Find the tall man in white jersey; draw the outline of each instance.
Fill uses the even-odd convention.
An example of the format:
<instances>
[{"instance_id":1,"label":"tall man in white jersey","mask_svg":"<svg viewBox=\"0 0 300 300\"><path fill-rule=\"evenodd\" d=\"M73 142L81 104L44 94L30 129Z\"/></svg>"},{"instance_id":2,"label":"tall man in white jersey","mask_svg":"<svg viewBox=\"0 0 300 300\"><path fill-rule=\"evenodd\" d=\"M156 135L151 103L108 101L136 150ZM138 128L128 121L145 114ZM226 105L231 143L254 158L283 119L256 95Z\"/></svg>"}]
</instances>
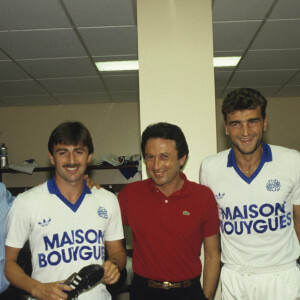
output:
<instances>
[{"instance_id":1,"label":"tall man in white jersey","mask_svg":"<svg viewBox=\"0 0 300 300\"><path fill-rule=\"evenodd\" d=\"M268 101L258 91L248 88L243 88L232 91L225 97L222 108L225 125L225 132L232 140L232 148L205 159L202 163L200 173L200 183L209 186L215 195L219 208L219 215L221 227L221 259L224 264L221 274L222 300L293 300L300 299L300 269L296 262L300 254L300 155L298 151L276 146L268 145L263 142L263 134L267 127L266 107Z\"/></svg>"},{"instance_id":2,"label":"tall man in white jersey","mask_svg":"<svg viewBox=\"0 0 300 300\"><path fill-rule=\"evenodd\" d=\"M8 280L17 287L26 291L31 295L31 299L53 300L67 299L68 295L63 291L70 291L71 287L63 283L72 273L79 272L82 268L91 264L101 264L104 269L104 276L101 283L92 289L79 295L78 300L107 300L112 299L104 284L114 284L120 276L119 269L125 268L126 256L122 243L123 231L119 206L116 197L111 193L103 189L88 189L83 178L87 164L91 159L94 148L90 134L84 125L78 122L65 122L56 127L49 138L48 146L50 161L55 167L55 176L47 182L24 193L17 197L8 215L8 230L6 242L6 260L5 273ZM27 276L16 262L20 250L28 238L31 250L33 271L32 277ZM105 246L107 250L109 258L105 261Z\"/></svg>"}]
</instances>

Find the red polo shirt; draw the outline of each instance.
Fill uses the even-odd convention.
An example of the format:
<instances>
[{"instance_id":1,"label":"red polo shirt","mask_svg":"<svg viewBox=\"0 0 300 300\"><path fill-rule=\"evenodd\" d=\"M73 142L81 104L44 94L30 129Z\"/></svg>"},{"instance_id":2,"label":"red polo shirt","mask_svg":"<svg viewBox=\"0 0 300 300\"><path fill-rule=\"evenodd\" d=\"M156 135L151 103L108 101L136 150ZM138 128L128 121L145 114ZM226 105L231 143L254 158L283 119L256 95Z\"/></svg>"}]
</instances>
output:
<instances>
[{"instance_id":1,"label":"red polo shirt","mask_svg":"<svg viewBox=\"0 0 300 300\"><path fill-rule=\"evenodd\" d=\"M189 181L182 172L180 177L184 178L184 183L181 189L167 197L158 190L151 179L129 184L119 193L118 197L122 213L123 225L130 225L133 235L133 268L134 272L143 277L159 281L179 281L191 279L201 274L202 269L201 262L199 258L202 241L204 237L208 237L219 233L219 222L217 206L214 196L210 189L205 186Z\"/></svg>"}]
</instances>

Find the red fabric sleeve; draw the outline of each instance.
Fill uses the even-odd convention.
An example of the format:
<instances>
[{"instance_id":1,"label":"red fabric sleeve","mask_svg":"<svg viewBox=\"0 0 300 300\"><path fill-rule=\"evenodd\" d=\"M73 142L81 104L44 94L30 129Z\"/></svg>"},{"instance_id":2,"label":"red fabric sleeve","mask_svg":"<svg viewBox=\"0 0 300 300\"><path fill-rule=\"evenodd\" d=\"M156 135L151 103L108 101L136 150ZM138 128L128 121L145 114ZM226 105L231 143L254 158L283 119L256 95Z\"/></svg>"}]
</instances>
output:
<instances>
[{"instance_id":1,"label":"red fabric sleeve","mask_svg":"<svg viewBox=\"0 0 300 300\"><path fill-rule=\"evenodd\" d=\"M208 237L214 235L218 233L220 229L220 225L218 213L218 209L216 201L214 196L212 192L208 187L206 192L207 196L206 207L205 222L203 228L203 233L204 237Z\"/></svg>"},{"instance_id":2,"label":"red fabric sleeve","mask_svg":"<svg viewBox=\"0 0 300 300\"><path fill-rule=\"evenodd\" d=\"M123 225L128 225L127 214L127 203L128 199L126 191L126 187L124 187L119 193L118 195L117 195L121 211L121 213Z\"/></svg>"}]
</instances>

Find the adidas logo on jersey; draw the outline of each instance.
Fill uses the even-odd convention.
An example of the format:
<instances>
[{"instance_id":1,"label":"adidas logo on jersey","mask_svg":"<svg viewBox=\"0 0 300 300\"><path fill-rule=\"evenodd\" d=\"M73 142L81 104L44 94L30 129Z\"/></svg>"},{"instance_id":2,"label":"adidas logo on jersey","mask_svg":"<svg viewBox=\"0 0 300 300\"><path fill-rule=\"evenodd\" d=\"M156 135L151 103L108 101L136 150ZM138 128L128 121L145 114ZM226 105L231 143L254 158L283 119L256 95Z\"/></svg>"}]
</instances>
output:
<instances>
[{"instance_id":1,"label":"adidas logo on jersey","mask_svg":"<svg viewBox=\"0 0 300 300\"><path fill-rule=\"evenodd\" d=\"M51 221L51 218L48 218L47 222L46 219L42 219L44 220L42 222L38 222L38 226L39 225L43 227L45 227L49 225Z\"/></svg>"},{"instance_id":2,"label":"adidas logo on jersey","mask_svg":"<svg viewBox=\"0 0 300 300\"><path fill-rule=\"evenodd\" d=\"M267 190L270 191L274 192L275 191L279 191L281 187L281 186L280 182L276 179L272 180L268 180L267 184L266 185Z\"/></svg>"},{"instance_id":3,"label":"adidas logo on jersey","mask_svg":"<svg viewBox=\"0 0 300 300\"><path fill-rule=\"evenodd\" d=\"M220 193L216 194L215 195L216 200L221 200L225 195L225 193L222 194Z\"/></svg>"}]
</instances>

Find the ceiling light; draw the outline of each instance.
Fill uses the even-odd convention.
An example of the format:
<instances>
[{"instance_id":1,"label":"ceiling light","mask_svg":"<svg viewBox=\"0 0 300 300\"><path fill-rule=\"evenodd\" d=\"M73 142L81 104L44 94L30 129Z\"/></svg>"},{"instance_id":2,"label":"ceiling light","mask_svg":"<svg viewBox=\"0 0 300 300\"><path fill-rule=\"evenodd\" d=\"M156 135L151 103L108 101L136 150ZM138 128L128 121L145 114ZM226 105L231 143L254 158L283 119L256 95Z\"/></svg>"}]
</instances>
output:
<instances>
[{"instance_id":1,"label":"ceiling light","mask_svg":"<svg viewBox=\"0 0 300 300\"><path fill-rule=\"evenodd\" d=\"M214 67L232 67L237 65L241 58L241 56L237 56L235 57L214 57L213 62L214 63Z\"/></svg>"},{"instance_id":2,"label":"ceiling light","mask_svg":"<svg viewBox=\"0 0 300 300\"><path fill-rule=\"evenodd\" d=\"M114 61L100 62L96 62L96 65L99 71L103 72L114 71L138 70L139 68L139 63L136 59L132 61ZM213 57L214 67L232 67L237 65L241 58L240 56L235 56L237 57Z\"/></svg>"},{"instance_id":3,"label":"ceiling light","mask_svg":"<svg viewBox=\"0 0 300 300\"><path fill-rule=\"evenodd\" d=\"M135 61L114 61L100 62L96 62L96 65L99 71L103 72L112 71L118 71L133 70L137 70L139 69L139 65L137 60L133 60Z\"/></svg>"}]
</instances>

